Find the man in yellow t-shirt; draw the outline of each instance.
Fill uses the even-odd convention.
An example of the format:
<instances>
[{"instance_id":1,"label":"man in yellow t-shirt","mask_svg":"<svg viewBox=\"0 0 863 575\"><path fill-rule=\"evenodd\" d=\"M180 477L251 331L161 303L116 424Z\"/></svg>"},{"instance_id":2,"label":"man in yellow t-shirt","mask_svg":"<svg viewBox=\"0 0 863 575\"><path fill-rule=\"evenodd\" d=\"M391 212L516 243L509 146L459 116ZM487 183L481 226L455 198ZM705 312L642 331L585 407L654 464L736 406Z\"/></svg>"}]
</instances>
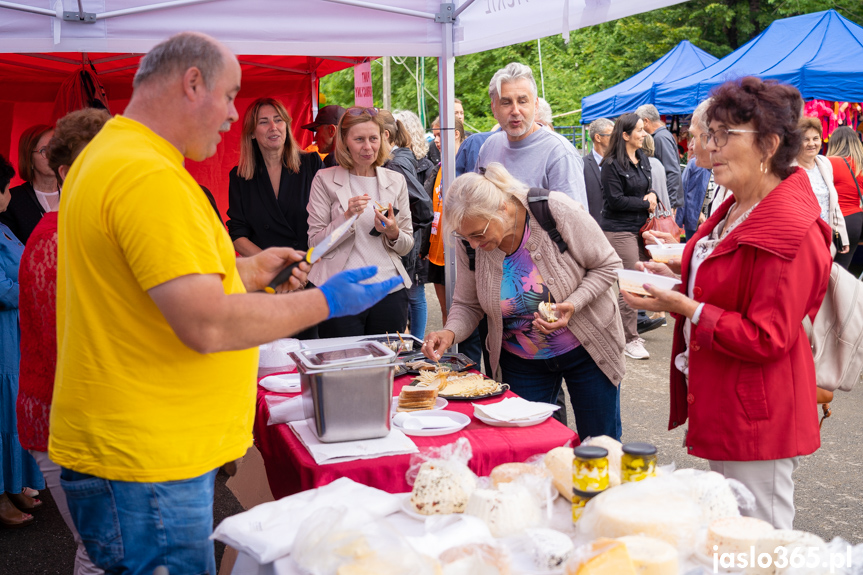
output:
<instances>
[{"instance_id":1,"label":"man in yellow t-shirt","mask_svg":"<svg viewBox=\"0 0 863 575\"><path fill-rule=\"evenodd\" d=\"M60 208L58 236L58 358L49 443L49 457L62 467L61 480L73 519L94 563L109 573L150 573L163 564L170 573L216 573L211 535L214 469L243 455L251 444L258 346L333 317L356 314L383 298L401 279L366 285L358 283L376 274L376 269L351 270L316 289L281 295L251 293L262 289L287 265L304 257L290 248L275 248L236 261L231 241L200 187L184 168L184 157L199 161L214 155L222 133L239 117L233 102L240 88L241 71L236 58L220 43L202 34L181 33L159 45L143 58L134 80L134 94L123 115L110 120L68 171ZM280 290L296 289L305 280L309 265L302 263Z\"/></svg>"}]
</instances>

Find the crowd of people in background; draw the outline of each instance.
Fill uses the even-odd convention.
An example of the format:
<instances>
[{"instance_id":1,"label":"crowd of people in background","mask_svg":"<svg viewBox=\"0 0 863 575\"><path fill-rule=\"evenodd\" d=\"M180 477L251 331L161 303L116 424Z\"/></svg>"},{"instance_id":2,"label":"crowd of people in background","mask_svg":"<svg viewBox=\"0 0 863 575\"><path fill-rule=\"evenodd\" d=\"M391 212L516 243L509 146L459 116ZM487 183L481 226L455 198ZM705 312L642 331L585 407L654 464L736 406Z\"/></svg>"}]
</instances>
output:
<instances>
[{"instance_id":1,"label":"crowd of people in background","mask_svg":"<svg viewBox=\"0 0 863 575\"><path fill-rule=\"evenodd\" d=\"M622 436L620 405L625 358L650 359L642 334L667 324L666 311L675 318L669 427L688 423L687 451L753 490L757 507L748 513L789 529L794 516L792 471L819 446L813 362L801 321L819 310L833 259L847 270L863 232L863 146L856 131L843 126L832 134L824 156L821 122L802 115L803 101L795 88L751 78L725 83L693 112L688 129L688 159L681 159L676 139L655 107L648 104L615 119L599 118L589 125L590 150L583 155L553 128L551 107L541 99L530 67L514 62L497 71L489 81L489 106L498 125L488 132L467 134L463 104L456 99L454 126L430 123L431 138L415 113L366 107L324 106L304 129L314 132L314 146L301 150L286 105L275 98L257 98L244 112L237 165L230 170L225 233L215 202L183 168L181 158L203 159L214 154L219 130L240 118L234 106L241 68L224 46L205 36L186 33L167 40L142 60L129 108L113 120L106 111L84 110L23 132L17 170L24 184L9 190L16 169L0 156L0 361L2 456L0 524L11 527L32 524L37 490L48 487L77 543L76 575L159 564L172 544L154 540L152 517L133 519L121 512L116 525L128 545L124 552L105 544L116 503L85 495L94 489L120 490L129 508L142 510L150 504L136 482L167 486L183 478L194 493L165 488L163 506L184 497L194 501L190 528L199 545L175 560L212 572L212 469L243 454L250 442L251 388L236 391L235 380L255 380L250 348L289 334L308 339L408 332L424 340L422 351L435 360L454 345L528 400L561 403L566 386L579 436ZM649 287L651 297L637 297L615 287L620 268L678 277L681 292ZM253 293L349 222L350 226L313 268L302 262L274 297ZM184 415L196 404L193 421L164 408L165 381L178 391L191 379L208 381L208 400L180 393ZM445 190L441 158L441 129L454 130L456 180ZM686 242L683 258L666 265L650 262L646 244ZM433 283L443 321L442 329L427 333L426 283ZM662 215L678 223L682 236L642 231L650 219ZM446 288L451 270L458 270L450 306ZM182 521L168 517L169 531Z\"/></svg>"}]
</instances>

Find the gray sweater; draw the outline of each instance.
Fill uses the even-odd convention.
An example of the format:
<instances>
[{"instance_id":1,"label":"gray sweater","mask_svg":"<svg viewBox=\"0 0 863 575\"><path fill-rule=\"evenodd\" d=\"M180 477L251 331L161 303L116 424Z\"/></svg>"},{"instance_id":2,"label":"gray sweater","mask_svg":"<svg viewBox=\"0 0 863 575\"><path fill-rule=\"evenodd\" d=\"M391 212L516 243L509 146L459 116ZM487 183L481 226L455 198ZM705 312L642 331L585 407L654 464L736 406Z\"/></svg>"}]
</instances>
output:
<instances>
[{"instance_id":1,"label":"gray sweater","mask_svg":"<svg viewBox=\"0 0 863 575\"><path fill-rule=\"evenodd\" d=\"M563 254L535 218L529 218L530 238L526 247L556 302L570 301L575 308L568 327L601 370L615 385L619 385L625 373L623 327L613 286L617 280L616 269L622 268L621 261L598 225L584 207L560 193L551 192L548 204L558 229L568 248ZM474 331L483 315L487 313L489 332L487 339L492 370L497 373L501 349L503 326L500 292L505 254L500 248L492 251L476 250L475 271L470 271L468 257L461 242L457 242L457 279L452 303L444 329L453 331L457 343L463 341ZM521 202L527 207L525 197Z\"/></svg>"},{"instance_id":2,"label":"gray sweater","mask_svg":"<svg viewBox=\"0 0 863 575\"><path fill-rule=\"evenodd\" d=\"M491 162L499 162L517 179L530 186L564 193L587 208L588 204L585 186L583 162L576 149L570 142L560 135L543 128L538 130L523 140L510 142L506 134L502 131L489 137L480 150L477 166L484 168Z\"/></svg>"}]
</instances>

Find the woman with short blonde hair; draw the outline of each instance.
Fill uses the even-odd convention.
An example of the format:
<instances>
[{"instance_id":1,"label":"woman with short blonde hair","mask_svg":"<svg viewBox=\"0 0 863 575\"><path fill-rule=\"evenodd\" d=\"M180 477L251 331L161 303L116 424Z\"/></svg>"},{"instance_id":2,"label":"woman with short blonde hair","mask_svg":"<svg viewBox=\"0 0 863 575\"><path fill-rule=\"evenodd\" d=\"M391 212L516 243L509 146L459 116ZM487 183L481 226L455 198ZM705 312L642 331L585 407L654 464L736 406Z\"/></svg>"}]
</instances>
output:
<instances>
[{"instance_id":1,"label":"woman with short blonde hair","mask_svg":"<svg viewBox=\"0 0 863 575\"><path fill-rule=\"evenodd\" d=\"M488 352L495 379L509 383L513 391L528 400L555 404L564 378L571 398L579 437L606 435L618 439L621 435L619 384L625 372L623 328L612 287L622 263L598 225L582 205L560 192L548 192L547 207L566 246L564 253L528 208L528 186L514 178L500 163L491 162L483 175L468 172L455 180L446 193L445 208L446 215L445 230L454 237L457 256L456 289L444 328L428 335L422 349L426 356L436 361L447 348L470 337L484 315L488 315ZM463 242L476 250L473 269Z\"/></svg>"},{"instance_id":2,"label":"woman with short blonde hair","mask_svg":"<svg viewBox=\"0 0 863 575\"><path fill-rule=\"evenodd\" d=\"M409 197L406 180L402 174L383 167L390 150L381 114L374 108L353 107L347 110L339 123L334 151L339 165L320 170L313 181L308 208L309 245L315 247L337 228L356 215L356 220L338 243L312 269L308 279L319 285L343 270L371 266L378 268L373 282L399 275L404 280L376 305L357 315L331 319L319 324L319 335L325 338L400 332L405 330L408 311L408 289L412 284L401 258L410 253L414 244Z\"/></svg>"}]
</instances>

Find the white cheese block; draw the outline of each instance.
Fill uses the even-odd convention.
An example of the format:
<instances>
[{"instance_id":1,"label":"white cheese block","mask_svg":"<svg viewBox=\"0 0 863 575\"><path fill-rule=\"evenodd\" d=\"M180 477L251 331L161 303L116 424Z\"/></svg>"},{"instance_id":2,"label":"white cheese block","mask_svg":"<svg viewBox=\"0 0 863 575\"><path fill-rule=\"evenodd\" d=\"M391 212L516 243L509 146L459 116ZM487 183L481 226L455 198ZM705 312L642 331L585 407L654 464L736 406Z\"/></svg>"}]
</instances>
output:
<instances>
[{"instance_id":1,"label":"white cheese block","mask_svg":"<svg viewBox=\"0 0 863 575\"><path fill-rule=\"evenodd\" d=\"M553 478L553 483L562 496L571 502L573 495L573 466L574 452L572 448L564 447L558 447L548 452L544 457L543 461L545 466L551 471Z\"/></svg>"},{"instance_id":2,"label":"white cheese block","mask_svg":"<svg viewBox=\"0 0 863 575\"><path fill-rule=\"evenodd\" d=\"M726 478L717 472L709 471L705 472L693 469L682 469L674 472L673 477L680 480L689 487L693 499L698 502L702 509L705 521L708 524L717 519L725 517L740 517L737 500Z\"/></svg>"},{"instance_id":3,"label":"white cheese block","mask_svg":"<svg viewBox=\"0 0 863 575\"><path fill-rule=\"evenodd\" d=\"M526 531L526 535L529 542L530 551L536 567L545 570L552 570L561 568L575 547L570 537L556 530L545 528L531 528Z\"/></svg>"},{"instance_id":4,"label":"white cheese block","mask_svg":"<svg viewBox=\"0 0 863 575\"><path fill-rule=\"evenodd\" d=\"M681 550L694 549L696 532L701 522L701 508L684 492L675 492L668 488L657 489L656 478L651 478L640 482L623 484L598 495L590 501L578 523L579 531L591 537L617 538L629 535L644 535L662 540Z\"/></svg>"},{"instance_id":5,"label":"white cheese block","mask_svg":"<svg viewBox=\"0 0 863 575\"><path fill-rule=\"evenodd\" d=\"M538 526L541 521L540 505L527 489L521 485L512 483L503 483L497 490L487 489L476 489L471 495L464 512L482 519L487 525L493 536L498 537L504 537L520 533L526 529Z\"/></svg>"},{"instance_id":6,"label":"white cheese block","mask_svg":"<svg viewBox=\"0 0 863 575\"><path fill-rule=\"evenodd\" d=\"M418 513L426 515L460 513L464 511L470 496L476 487L476 477L466 466L446 461L437 461L433 460L424 462L419 469L413 488L411 498L411 504Z\"/></svg>"},{"instance_id":7,"label":"white cheese block","mask_svg":"<svg viewBox=\"0 0 863 575\"><path fill-rule=\"evenodd\" d=\"M778 529L756 539L754 547L755 565L749 565L745 571L745 575L780 575L786 572L787 568L783 569L776 567L776 563L781 553L774 552L780 547L785 547L784 556L790 559L792 552L797 548L801 548L803 556L809 561L808 548L825 548L825 542L819 537L805 531ZM767 567L758 566L757 558L762 554L767 554L772 558ZM763 563L767 563L766 559Z\"/></svg>"},{"instance_id":8,"label":"white cheese block","mask_svg":"<svg viewBox=\"0 0 863 575\"><path fill-rule=\"evenodd\" d=\"M715 553L750 553L750 549L758 539L768 535L775 531L771 524L759 519L748 517L726 517L711 522L707 531L705 555L712 558Z\"/></svg>"},{"instance_id":9,"label":"white cheese block","mask_svg":"<svg viewBox=\"0 0 863 575\"><path fill-rule=\"evenodd\" d=\"M638 535L621 537L617 539L625 544L636 571L637 575L678 575L679 570L678 563L678 552L674 547L664 541L654 538Z\"/></svg>"}]
</instances>

